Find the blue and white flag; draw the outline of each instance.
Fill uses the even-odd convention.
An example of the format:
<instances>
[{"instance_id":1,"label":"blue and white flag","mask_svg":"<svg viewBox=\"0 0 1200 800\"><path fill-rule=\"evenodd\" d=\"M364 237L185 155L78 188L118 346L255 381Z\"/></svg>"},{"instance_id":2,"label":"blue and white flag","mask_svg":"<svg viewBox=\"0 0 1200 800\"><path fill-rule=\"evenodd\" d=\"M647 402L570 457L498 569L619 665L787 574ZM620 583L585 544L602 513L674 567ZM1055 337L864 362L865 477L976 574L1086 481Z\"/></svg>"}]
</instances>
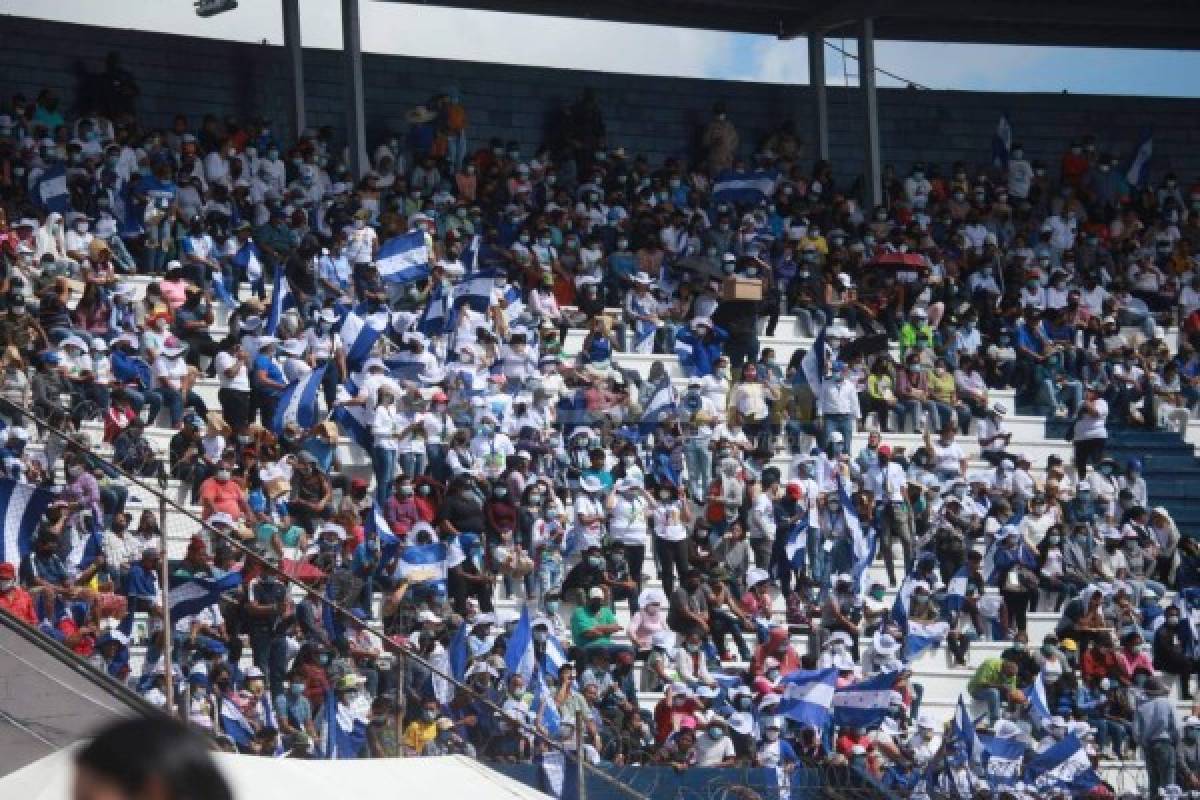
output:
<instances>
[{"instance_id":1,"label":"blue and white flag","mask_svg":"<svg viewBox=\"0 0 1200 800\"><path fill-rule=\"evenodd\" d=\"M535 668L528 685L529 690L532 696L531 710L534 720L551 736L557 736L561 728L562 720L549 686L545 683L543 669Z\"/></svg>"},{"instance_id":2,"label":"blue and white flag","mask_svg":"<svg viewBox=\"0 0 1200 800\"><path fill-rule=\"evenodd\" d=\"M1030 703L1029 711L1031 719L1040 726L1047 719L1052 716L1048 707L1048 701L1042 673L1040 671L1033 683L1024 692Z\"/></svg>"},{"instance_id":3,"label":"blue and white flag","mask_svg":"<svg viewBox=\"0 0 1200 800\"><path fill-rule=\"evenodd\" d=\"M178 620L194 615L217 603L223 593L238 588L242 581L242 573L236 571L219 578L213 578L205 576L195 576L171 588L168 593L171 620Z\"/></svg>"},{"instance_id":4,"label":"blue and white flag","mask_svg":"<svg viewBox=\"0 0 1200 800\"><path fill-rule=\"evenodd\" d=\"M534 652L531 620L528 607L526 604L522 609L517 624L507 640L505 652L506 675L520 675L528 685L536 664Z\"/></svg>"},{"instance_id":5,"label":"blue and white flag","mask_svg":"<svg viewBox=\"0 0 1200 800\"><path fill-rule=\"evenodd\" d=\"M367 734L366 721L356 714L347 706L339 704L333 690L327 690L324 709L325 725L325 746L323 755L325 759L352 759L359 758L366 744Z\"/></svg>"},{"instance_id":6,"label":"blue and white flag","mask_svg":"<svg viewBox=\"0 0 1200 800\"><path fill-rule=\"evenodd\" d=\"M961 694L958 701L956 714L952 724L954 738L962 747L964 755L972 765L980 765L982 758L982 744L977 733L974 720Z\"/></svg>"},{"instance_id":7,"label":"blue and white flag","mask_svg":"<svg viewBox=\"0 0 1200 800\"><path fill-rule=\"evenodd\" d=\"M1012 129L1006 114L1002 113L999 119L992 141L992 158L993 166L999 169L1007 167L1012 146Z\"/></svg>"},{"instance_id":8,"label":"blue and white flag","mask_svg":"<svg viewBox=\"0 0 1200 800\"><path fill-rule=\"evenodd\" d=\"M444 589L448 568L448 552L446 544L439 542L425 545L414 545L406 547L400 554L394 576L398 579L404 579L414 584L440 584Z\"/></svg>"},{"instance_id":9,"label":"blue and white flag","mask_svg":"<svg viewBox=\"0 0 1200 800\"><path fill-rule=\"evenodd\" d=\"M225 698L220 702L220 722L222 731L232 739L241 748L249 747L252 743L255 735L254 727L232 700Z\"/></svg>"},{"instance_id":10,"label":"blue and white flag","mask_svg":"<svg viewBox=\"0 0 1200 800\"><path fill-rule=\"evenodd\" d=\"M375 262L381 277L386 281L397 283L413 283L430 275L429 254L424 231L417 230L390 239L382 244Z\"/></svg>"},{"instance_id":11,"label":"blue and white flag","mask_svg":"<svg viewBox=\"0 0 1200 800\"><path fill-rule=\"evenodd\" d=\"M827 370L827 362L828 354L826 344L826 327L822 327L812 346L802 357L800 374L814 393L819 393Z\"/></svg>"},{"instance_id":12,"label":"blue and white flag","mask_svg":"<svg viewBox=\"0 0 1200 800\"><path fill-rule=\"evenodd\" d=\"M645 436L654 432L661 421L675 413L676 409L675 387L671 386L671 381L667 379L662 381L654 391L642 414L642 418L638 423L638 433Z\"/></svg>"},{"instance_id":13,"label":"blue and white flag","mask_svg":"<svg viewBox=\"0 0 1200 800\"><path fill-rule=\"evenodd\" d=\"M979 737L982 748L982 764L985 778L991 786L1015 784L1021 774L1021 764L1026 748L1023 742L1015 738L986 735Z\"/></svg>"},{"instance_id":14,"label":"blue and white flag","mask_svg":"<svg viewBox=\"0 0 1200 800\"><path fill-rule=\"evenodd\" d=\"M1083 743L1073 734L1069 734L1042 753L1032 755L1027 763L1025 773L1025 781L1040 791L1065 788L1072 792L1072 797L1085 792L1100 784L1100 778L1093 768Z\"/></svg>"},{"instance_id":15,"label":"blue and white flag","mask_svg":"<svg viewBox=\"0 0 1200 800\"><path fill-rule=\"evenodd\" d=\"M781 695L778 710L779 714L803 725L809 725L819 730L824 728L831 717L831 708L834 701L837 675L836 667L820 670L800 670L783 677L780 682L783 691Z\"/></svg>"},{"instance_id":16,"label":"blue and white flag","mask_svg":"<svg viewBox=\"0 0 1200 800\"><path fill-rule=\"evenodd\" d=\"M444 335L454 330L455 324L455 317L451 303L451 293L447 292L443 284L439 281L433 286L425 307L416 325L417 331L429 337Z\"/></svg>"},{"instance_id":17,"label":"blue and white flag","mask_svg":"<svg viewBox=\"0 0 1200 800\"><path fill-rule=\"evenodd\" d=\"M832 699L833 721L839 726L869 728L880 723L887 716L891 695L897 682L903 673L899 671L885 672L862 681L836 690Z\"/></svg>"},{"instance_id":18,"label":"blue and white flag","mask_svg":"<svg viewBox=\"0 0 1200 800\"><path fill-rule=\"evenodd\" d=\"M393 533L382 508L378 503L373 503L371 511L366 517L364 526L367 537L375 536L380 542L379 567L386 565L396 557L402 544L400 538Z\"/></svg>"},{"instance_id":19,"label":"blue and white flag","mask_svg":"<svg viewBox=\"0 0 1200 800\"><path fill-rule=\"evenodd\" d=\"M0 478L0 521L4 522L0 533L0 561L11 563L15 568L19 568L21 561L32 549L33 539L39 523L56 495L51 491L10 478Z\"/></svg>"},{"instance_id":20,"label":"blue and white flag","mask_svg":"<svg viewBox=\"0 0 1200 800\"><path fill-rule=\"evenodd\" d=\"M358 371L370 355L375 344L387 329L390 317L386 311L373 314L361 314L356 311L349 311L343 318L337 333L346 354L347 369L352 372Z\"/></svg>"},{"instance_id":21,"label":"blue and white flag","mask_svg":"<svg viewBox=\"0 0 1200 800\"><path fill-rule=\"evenodd\" d=\"M276 269L270 308L264 328L265 335L273 336L276 334L281 318L286 311L296 307L295 300L292 294L290 284L286 276L286 270L281 266Z\"/></svg>"},{"instance_id":22,"label":"blue and white flag","mask_svg":"<svg viewBox=\"0 0 1200 800\"><path fill-rule=\"evenodd\" d=\"M280 729L278 721L270 694L270 692L264 692L259 699L259 717L263 727L273 729L279 731ZM276 737L273 756L278 757L282 756L284 753L280 737Z\"/></svg>"},{"instance_id":23,"label":"blue and white flag","mask_svg":"<svg viewBox=\"0 0 1200 800\"><path fill-rule=\"evenodd\" d=\"M478 257L481 244L483 238L478 234L474 234L467 245L460 254L460 262L468 274L475 271L478 265Z\"/></svg>"},{"instance_id":24,"label":"blue and white flag","mask_svg":"<svg viewBox=\"0 0 1200 800\"><path fill-rule=\"evenodd\" d=\"M467 641L469 624L464 621L458 628L448 648L448 657L451 673L455 680L461 683L465 680L468 663L470 659Z\"/></svg>"},{"instance_id":25,"label":"blue and white flag","mask_svg":"<svg viewBox=\"0 0 1200 800\"><path fill-rule=\"evenodd\" d=\"M88 569L102 551L104 534L99 529L86 535L81 535L76 541L67 559L67 565L69 569L73 569L78 572L82 572Z\"/></svg>"},{"instance_id":26,"label":"blue and white flag","mask_svg":"<svg viewBox=\"0 0 1200 800\"><path fill-rule=\"evenodd\" d=\"M281 394L272 421L272 430L279 435L287 424L296 423L305 432L318 422L317 399L328 363L312 371L307 375L289 385Z\"/></svg>"},{"instance_id":27,"label":"blue and white flag","mask_svg":"<svg viewBox=\"0 0 1200 800\"><path fill-rule=\"evenodd\" d=\"M959 612L964 608L966 591L969 583L970 571L965 564L957 570L951 578L946 587L945 607L948 612Z\"/></svg>"},{"instance_id":28,"label":"blue and white flag","mask_svg":"<svg viewBox=\"0 0 1200 800\"><path fill-rule=\"evenodd\" d=\"M904 660L909 661L928 649L940 646L949 631L949 625L946 621L920 622L908 619L905 636Z\"/></svg>"},{"instance_id":29,"label":"blue and white flag","mask_svg":"<svg viewBox=\"0 0 1200 800\"><path fill-rule=\"evenodd\" d=\"M339 405L334 408L331 417L339 427L341 434L347 437L369 454L373 451L374 439L371 429L370 411L363 405ZM347 380L343 387L351 398L358 395L358 386L351 380Z\"/></svg>"},{"instance_id":30,"label":"blue and white flag","mask_svg":"<svg viewBox=\"0 0 1200 800\"><path fill-rule=\"evenodd\" d=\"M718 174L713 185L713 200L718 203L730 203L744 205L758 205L774 194L780 172L773 170L736 171L731 169Z\"/></svg>"},{"instance_id":31,"label":"blue and white flag","mask_svg":"<svg viewBox=\"0 0 1200 800\"><path fill-rule=\"evenodd\" d=\"M1153 153L1153 146L1152 133L1148 130L1143 130L1140 136L1139 144L1130 161L1125 177L1131 187L1140 187L1147 182L1149 174L1149 167Z\"/></svg>"},{"instance_id":32,"label":"blue and white flag","mask_svg":"<svg viewBox=\"0 0 1200 800\"><path fill-rule=\"evenodd\" d=\"M803 569L806 562L806 550L809 528L809 520L808 515L804 514L790 527L785 545L785 554L790 564L797 570Z\"/></svg>"},{"instance_id":33,"label":"blue and white flag","mask_svg":"<svg viewBox=\"0 0 1200 800\"><path fill-rule=\"evenodd\" d=\"M43 171L36 182L31 188L30 196L39 207L48 212L55 212L66 215L70 210L70 198L65 167L61 164L52 164Z\"/></svg>"},{"instance_id":34,"label":"blue and white flag","mask_svg":"<svg viewBox=\"0 0 1200 800\"><path fill-rule=\"evenodd\" d=\"M497 274L491 270L482 270L467 275L463 281L453 287L451 294L452 305L456 308L466 306L479 313L485 313L491 305Z\"/></svg>"},{"instance_id":35,"label":"blue and white flag","mask_svg":"<svg viewBox=\"0 0 1200 800\"><path fill-rule=\"evenodd\" d=\"M262 256L253 240L249 238L231 258L231 263L243 271L248 281L254 284L261 283L263 276Z\"/></svg>"}]
</instances>

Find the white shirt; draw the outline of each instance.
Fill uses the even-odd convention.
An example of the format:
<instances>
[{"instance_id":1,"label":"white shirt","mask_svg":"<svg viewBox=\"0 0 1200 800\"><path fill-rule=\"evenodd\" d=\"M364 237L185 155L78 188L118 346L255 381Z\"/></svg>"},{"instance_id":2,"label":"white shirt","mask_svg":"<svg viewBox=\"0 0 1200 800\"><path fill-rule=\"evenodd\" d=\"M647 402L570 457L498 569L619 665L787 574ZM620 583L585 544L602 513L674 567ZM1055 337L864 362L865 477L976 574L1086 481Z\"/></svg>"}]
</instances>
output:
<instances>
[{"instance_id":1,"label":"white shirt","mask_svg":"<svg viewBox=\"0 0 1200 800\"><path fill-rule=\"evenodd\" d=\"M647 541L647 500L638 494L631 495L617 494L613 507L609 514L609 532L612 537L623 544L634 545L645 545Z\"/></svg>"},{"instance_id":2,"label":"white shirt","mask_svg":"<svg viewBox=\"0 0 1200 800\"><path fill-rule=\"evenodd\" d=\"M654 522L654 531L656 537L669 542L675 542L682 541L687 538L687 529L682 520L682 515L678 501L673 501L652 510L651 515Z\"/></svg>"},{"instance_id":3,"label":"white shirt","mask_svg":"<svg viewBox=\"0 0 1200 800\"><path fill-rule=\"evenodd\" d=\"M961 447L956 440L945 444L935 438L932 442L934 465L935 469L957 473L961 472L961 463L965 456Z\"/></svg>"},{"instance_id":4,"label":"white shirt","mask_svg":"<svg viewBox=\"0 0 1200 800\"><path fill-rule=\"evenodd\" d=\"M895 503L905 501L904 489L907 483L907 477L903 468L895 462L889 462L881 472L878 488L877 497Z\"/></svg>"},{"instance_id":5,"label":"white shirt","mask_svg":"<svg viewBox=\"0 0 1200 800\"><path fill-rule=\"evenodd\" d=\"M757 496L751 509L749 520L749 529L748 536L752 539L764 539L773 540L777 529L772 500L766 493L760 492ZM765 568L766 565L758 565Z\"/></svg>"},{"instance_id":6,"label":"white shirt","mask_svg":"<svg viewBox=\"0 0 1200 800\"><path fill-rule=\"evenodd\" d=\"M401 414L395 410L395 405L377 405L374 410L371 419L371 432L375 440L375 446L382 449L391 450L397 450L397 437L404 426L404 420Z\"/></svg>"},{"instance_id":7,"label":"white shirt","mask_svg":"<svg viewBox=\"0 0 1200 800\"><path fill-rule=\"evenodd\" d=\"M182 356L171 358L161 356L156 359L154 369L156 377L163 379L163 383L171 388L178 390L181 388L182 380L188 373L188 366Z\"/></svg>"},{"instance_id":8,"label":"white shirt","mask_svg":"<svg viewBox=\"0 0 1200 800\"><path fill-rule=\"evenodd\" d=\"M847 380L841 381L829 380L822 383L818 406L818 413L822 415L845 414L851 414L856 418L861 416L857 390L853 382Z\"/></svg>"},{"instance_id":9,"label":"white shirt","mask_svg":"<svg viewBox=\"0 0 1200 800\"><path fill-rule=\"evenodd\" d=\"M1105 400L1098 398L1092 402L1098 416L1080 416L1075 423L1074 434L1074 441L1107 438L1106 421L1108 407Z\"/></svg>"}]
</instances>

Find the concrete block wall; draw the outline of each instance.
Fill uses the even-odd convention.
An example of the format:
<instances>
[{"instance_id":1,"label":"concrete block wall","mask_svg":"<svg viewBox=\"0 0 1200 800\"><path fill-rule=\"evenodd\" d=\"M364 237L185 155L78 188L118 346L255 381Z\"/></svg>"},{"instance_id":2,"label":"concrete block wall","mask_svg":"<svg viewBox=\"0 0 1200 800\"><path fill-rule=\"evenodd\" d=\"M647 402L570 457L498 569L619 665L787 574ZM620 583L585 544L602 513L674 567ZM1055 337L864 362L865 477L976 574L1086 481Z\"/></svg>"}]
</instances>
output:
<instances>
[{"instance_id":1,"label":"concrete block wall","mask_svg":"<svg viewBox=\"0 0 1200 800\"><path fill-rule=\"evenodd\" d=\"M469 137L474 146L493 136L517 140L528 153L542 140L547 113L560 104L572 102L585 87L595 89L604 112L611 143L648 156L654 164L669 156L686 157L715 100L724 100L739 130L746 155L783 119L794 118L801 136L810 141L812 102L808 87L627 75L366 54L364 62L368 140L404 130L404 112L453 85L462 92L470 117ZM883 159L904 173L912 162L986 164L990 159L992 133L1001 112L1006 112L1030 156L1056 163L1070 138L1091 132L1101 148L1125 156L1134 150L1141 128L1152 127L1155 138L1154 174L1174 170L1186 181L1200 175L1200 99L1139 98L1085 95L995 93L885 89L878 92ZM266 116L282 129L287 118L288 72L283 48L41 21L0 16L0 93L34 95L46 85L59 91L67 106L74 102L76 62L98 71L108 50L119 50L141 87L140 114L150 123L166 126L178 110L197 121L205 113ZM309 125L344 129L344 72L337 51L306 50L305 71ZM831 149L837 175L847 185L862 171L862 98L857 89L829 88Z\"/></svg>"}]
</instances>

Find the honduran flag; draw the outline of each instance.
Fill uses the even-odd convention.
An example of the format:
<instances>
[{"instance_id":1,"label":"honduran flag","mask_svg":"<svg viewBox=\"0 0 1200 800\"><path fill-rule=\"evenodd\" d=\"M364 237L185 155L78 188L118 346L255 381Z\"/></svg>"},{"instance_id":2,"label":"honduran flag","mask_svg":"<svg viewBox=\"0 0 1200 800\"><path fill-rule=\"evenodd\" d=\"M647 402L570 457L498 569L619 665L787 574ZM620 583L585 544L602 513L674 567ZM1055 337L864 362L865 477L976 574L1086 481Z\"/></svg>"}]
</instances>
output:
<instances>
[{"instance_id":1,"label":"honduran flag","mask_svg":"<svg viewBox=\"0 0 1200 800\"><path fill-rule=\"evenodd\" d=\"M390 239L381 245L376 261L377 268L383 280L395 283L413 283L430 275L429 255L424 231L417 230Z\"/></svg>"},{"instance_id":2,"label":"honduran flag","mask_svg":"<svg viewBox=\"0 0 1200 800\"><path fill-rule=\"evenodd\" d=\"M19 568L21 561L32 549L33 539L39 523L56 495L51 491L10 478L0 478L0 519L4 523L0 533L0 560Z\"/></svg>"},{"instance_id":3,"label":"honduran flag","mask_svg":"<svg viewBox=\"0 0 1200 800\"><path fill-rule=\"evenodd\" d=\"M328 363L312 371L307 375L289 385L280 396L272 422L272 430L279 435L288 423L296 423L302 430L307 430L317 423L318 419L317 399Z\"/></svg>"},{"instance_id":4,"label":"honduran flag","mask_svg":"<svg viewBox=\"0 0 1200 800\"><path fill-rule=\"evenodd\" d=\"M774 193L779 177L779 172L774 170L737 171L730 169L719 173L713 185L713 199L718 203L730 203L742 205L759 205Z\"/></svg>"},{"instance_id":5,"label":"honduran flag","mask_svg":"<svg viewBox=\"0 0 1200 800\"><path fill-rule=\"evenodd\" d=\"M821 670L802 670L794 672L782 678L780 683L782 688L778 710L780 714L798 723L811 726L819 730L824 728L830 719L835 695L837 671L834 667Z\"/></svg>"}]
</instances>

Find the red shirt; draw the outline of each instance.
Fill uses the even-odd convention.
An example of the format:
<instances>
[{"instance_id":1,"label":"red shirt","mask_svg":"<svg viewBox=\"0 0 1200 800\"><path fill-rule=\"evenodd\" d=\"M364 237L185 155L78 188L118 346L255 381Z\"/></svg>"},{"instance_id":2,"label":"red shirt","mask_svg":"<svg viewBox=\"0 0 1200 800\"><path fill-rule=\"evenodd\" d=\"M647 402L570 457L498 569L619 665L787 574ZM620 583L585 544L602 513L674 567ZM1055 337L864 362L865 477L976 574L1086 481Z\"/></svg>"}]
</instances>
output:
<instances>
[{"instance_id":1,"label":"red shirt","mask_svg":"<svg viewBox=\"0 0 1200 800\"><path fill-rule=\"evenodd\" d=\"M31 596L25 589L18 586L0 594L0 611L5 611L17 619L35 627L39 624L39 620Z\"/></svg>"}]
</instances>

